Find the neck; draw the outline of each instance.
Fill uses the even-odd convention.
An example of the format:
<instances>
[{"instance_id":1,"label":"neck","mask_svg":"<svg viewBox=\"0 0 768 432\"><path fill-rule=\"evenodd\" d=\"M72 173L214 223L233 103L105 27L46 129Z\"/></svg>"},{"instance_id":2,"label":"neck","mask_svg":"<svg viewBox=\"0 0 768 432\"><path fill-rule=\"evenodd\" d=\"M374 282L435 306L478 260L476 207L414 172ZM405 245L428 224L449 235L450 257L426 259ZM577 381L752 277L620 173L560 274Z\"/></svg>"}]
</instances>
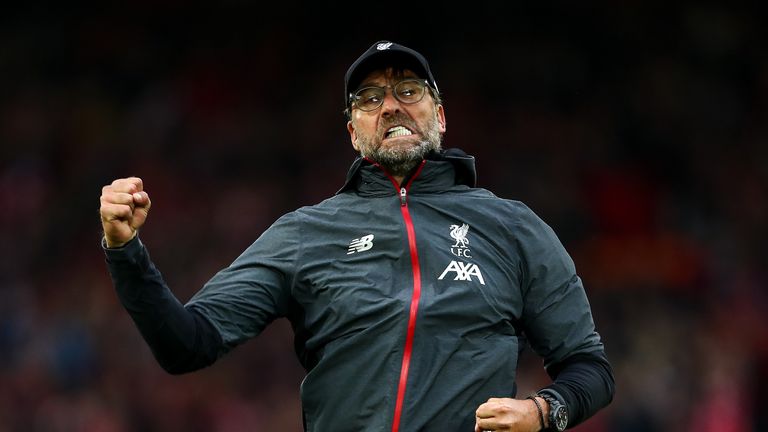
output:
<instances>
[{"instance_id":1,"label":"neck","mask_svg":"<svg viewBox=\"0 0 768 432\"><path fill-rule=\"evenodd\" d=\"M377 162L366 156L363 156L366 160L378 166L387 173L390 177L396 181L398 186L401 187L406 174L393 174L391 168L383 165ZM409 167L407 171L412 171L414 167ZM402 172L405 171L401 169L397 172ZM413 165L419 165L417 163ZM397 168L402 168L401 166Z\"/></svg>"}]
</instances>

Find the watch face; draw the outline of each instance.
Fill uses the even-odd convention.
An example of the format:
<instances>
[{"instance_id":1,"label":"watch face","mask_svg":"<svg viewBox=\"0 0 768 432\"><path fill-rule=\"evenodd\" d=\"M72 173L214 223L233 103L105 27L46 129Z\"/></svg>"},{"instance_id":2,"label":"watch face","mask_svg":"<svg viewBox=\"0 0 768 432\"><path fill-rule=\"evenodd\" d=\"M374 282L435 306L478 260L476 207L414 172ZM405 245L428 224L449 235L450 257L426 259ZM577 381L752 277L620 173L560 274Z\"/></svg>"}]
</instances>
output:
<instances>
[{"instance_id":1,"label":"watch face","mask_svg":"<svg viewBox=\"0 0 768 432\"><path fill-rule=\"evenodd\" d=\"M555 422L555 427L557 431L564 431L567 426L568 421L567 414L565 407L561 406L556 409L554 418Z\"/></svg>"}]
</instances>

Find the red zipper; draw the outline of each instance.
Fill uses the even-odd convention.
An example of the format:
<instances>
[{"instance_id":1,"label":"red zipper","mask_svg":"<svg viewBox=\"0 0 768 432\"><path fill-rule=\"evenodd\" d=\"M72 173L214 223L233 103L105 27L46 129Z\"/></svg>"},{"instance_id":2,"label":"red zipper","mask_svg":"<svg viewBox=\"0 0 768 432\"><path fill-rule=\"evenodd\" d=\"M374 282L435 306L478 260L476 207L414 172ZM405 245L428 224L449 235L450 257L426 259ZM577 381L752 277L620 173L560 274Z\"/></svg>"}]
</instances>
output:
<instances>
[{"instance_id":1,"label":"red zipper","mask_svg":"<svg viewBox=\"0 0 768 432\"><path fill-rule=\"evenodd\" d=\"M398 432L402 415L404 399L408 380L408 372L412 353L418 307L421 294L421 280L420 267L416 243L415 231L407 203L407 193L414 180L420 173L426 162L422 160L422 163L408 182L404 187L400 187L396 180L383 170L391 180L396 189L399 189L399 194L401 206L401 212L406 226L413 277L413 290L410 305L407 332L400 373L395 407L392 426L392 432Z\"/></svg>"}]
</instances>

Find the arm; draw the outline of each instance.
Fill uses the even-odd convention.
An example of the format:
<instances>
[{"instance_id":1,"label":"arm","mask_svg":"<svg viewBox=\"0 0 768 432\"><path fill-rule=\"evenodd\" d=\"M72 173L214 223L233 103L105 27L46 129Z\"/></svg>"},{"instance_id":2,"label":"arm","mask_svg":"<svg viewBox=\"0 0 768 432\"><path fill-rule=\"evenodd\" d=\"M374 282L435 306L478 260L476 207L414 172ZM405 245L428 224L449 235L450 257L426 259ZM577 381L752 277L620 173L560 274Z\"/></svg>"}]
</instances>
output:
<instances>
[{"instance_id":1,"label":"arm","mask_svg":"<svg viewBox=\"0 0 768 432\"><path fill-rule=\"evenodd\" d=\"M521 217L517 230L519 234L517 241L523 259L522 264L524 307L522 324L531 346L544 360L544 367L554 382L542 390L553 396L567 407L569 415L568 427L572 427L582 422L610 403L615 392L615 383L611 366L607 359L601 339L595 328L591 308L581 280L576 273L574 263L551 228L527 208Z\"/></svg>"},{"instance_id":2,"label":"arm","mask_svg":"<svg viewBox=\"0 0 768 432\"><path fill-rule=\"evenodd\" d=\"M205 367L216 360L221 342L221 338L212 326L200 314L181 305L168 288L160 273L151 261L146 249L137 237L138 229L146 222L151 202L140 178L132 177L116 180L102 189L100 213L104 234L103 245L110 274L121 302L131 316L161 366L170 373L181 373Z\"/></svg>"},{"instance_id":3,"label":"arm","mask_svg":"<svg viewBox=\"0 0 768 432\"><path fill-rule=\"evenodd\" d=\"M544 360L545 369L554 382L539 392L547 392L566 406L569 414L568 426L572 427L584 421L610 402L614 393L614 377L599 336L595 329L590 307L581 281L576 274L574 264L553 231L530 210L523 206L514 230L516 242L521 260L519 264L524 302L521 324L532 347ZM542 397L536 397L542 412L531 399L492 398L478 408L476 431L493 430L538 431L549 426L549 405Z\"/></svg>"},{"instance_id":4,"label":"arm","mask_svg":"<svg viewBox=\"0 0 768 432\"><path fill-rule=\"evenodd\" d=\"M568 358L560 363L552 365L546 370L554 382L546 388L554 391L556 396L568 407L569 415L569 426L577 425L591 416L601 408L608 405L612 400L615 390L615 382L611 365L602 350L589 353L577 354Z\"/></svg>"},{"instance_id":5,"label":"arm","mask_svg":"<svg viewBox=\"0 0 768 432\"><path fill-rule=\"evenodd\" d=\"M296 231L292 216L284 217L270 228L231 265L217 274L186 305L182 305L172 294L136 233L146 220L151 202L139 178L118 179L103 189L100 208L108 267L121 302L133 319L161 366L171 373L183 373L207 366L237 344L256 335L275 318L286 315L290 305L290 296L287 289L294 266L294 259L300 243L293 235Z\"/></svg>"},{"instance_id":6,"label":"arm","mask_svg":"<svg viewBox=\"0 0 768 432\"><path fill-rule=\"evenodd\" d=\"M614 395L615 387L612 369L603 351L597 351L589 353L576 354L548 367L547 371L554 383L539 391L546 391L561 401L568 409L568 426L572 427L586 420L601 408L609 404ZM477 423L474 431L493 430L514 425L517 431L538 431L549 426L549 404L542 398L537 396L538 408L531 399L492 398L480 406L476 412Z\"/></svg>"},{"instance_id":7,"label":"arm","mask_svg":"<svg viewBox=\"0 0 768 432\"><path fill-rule=\"evenodd\" d=\"M106 259L111 277L121 303L128 312L160 365L169 373L178 374L196 370L212 364L218 357L222 341L217 331L202 315L193 309L185 308L172 293L164 281L160 273L151 261L148 252L137 236L120 248L105 248Z\"/></svg>"}]
</instances>

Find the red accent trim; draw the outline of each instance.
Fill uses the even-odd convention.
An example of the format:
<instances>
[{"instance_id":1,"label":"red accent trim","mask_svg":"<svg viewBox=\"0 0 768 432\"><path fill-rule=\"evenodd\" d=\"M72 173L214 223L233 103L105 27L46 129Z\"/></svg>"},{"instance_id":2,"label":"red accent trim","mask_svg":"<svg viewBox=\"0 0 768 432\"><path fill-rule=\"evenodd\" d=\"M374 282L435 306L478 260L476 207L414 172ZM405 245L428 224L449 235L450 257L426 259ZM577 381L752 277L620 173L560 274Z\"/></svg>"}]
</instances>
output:
<instances>
[{"instance_id":1,"label":"red accent trim","mask_svg":"<svg viewBox=\"0 0 768 432\"><path fill-rule=\"evenodd\" d=\"M391 174L378 163L367 157L362 158L367 161L373 165L381 169L384 174L389 178L395 188L398 195L401 187ZM419 175L426 163L426 160L422 160L419 166L405 187L407 192L413 182Z\"/></svg>"},{"instance_id":2,"label":"red accent trim","mask_svg":"<svg viewBox=\"0 0 768 432\"><path fill-rule=\"evenodd\" d=\"M409 190L411 185L413 182L419 175L426 163L426 160L422 160L421 164L420 165L417 170L416 170L406 186L406 190Z\"/></svg>"},{"instance_id":3,"label":"red accent trim","mask_svg":"<svg viewBox=\"0 0 768 432\"><path fill-rule=\"evenodd\" d=\"M420 267L416 243L416 238L412 220L407 204L401 206L401 212L404 219L407 232L413 277L413 290L411 299L408 324L405 344L402 361L392 428L392 432L398 432L401 418L405 394L408 378L408 373L412 352L414 335L419 302L421 293L421 282ZM426 161L422 161L421 165L409 181L405 187L407 192L414 180L420 173ZM396 187L398 183L390 177Z\"/></svg>"}]
</instances>

